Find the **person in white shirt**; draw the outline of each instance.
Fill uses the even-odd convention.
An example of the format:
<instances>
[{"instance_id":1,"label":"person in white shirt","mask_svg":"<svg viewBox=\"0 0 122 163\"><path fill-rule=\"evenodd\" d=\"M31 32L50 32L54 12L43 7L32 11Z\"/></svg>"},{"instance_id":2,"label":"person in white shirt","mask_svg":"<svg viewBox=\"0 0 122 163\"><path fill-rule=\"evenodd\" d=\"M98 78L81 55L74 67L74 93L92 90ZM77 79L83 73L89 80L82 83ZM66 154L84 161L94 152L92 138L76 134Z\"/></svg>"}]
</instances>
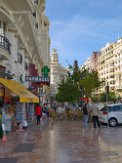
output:
<instances>
[{"instance_id":1,"label":"person in white shirt","mask_svg":"<svg viewBox=\"0 0 122 163\"><path fill-rule=\"evenodd\" d=\"M22 129L27 129L28 125L26 120L23 120L21 124L20 124L22 127Z\"/></svg>"},{"instance_id":2,"label":"person in white shirt","mask_svg":"<svg viewBox=\"0 0 122 163\"><path fill-rule=\"evenodd\" d=\"M99 117L98 118L99 112L99 110L97 105L93 103L93 105L91 111L92 119L93 123L93 127L96 128L96 127L100 128Z\"/></svg>"}]
</instances>

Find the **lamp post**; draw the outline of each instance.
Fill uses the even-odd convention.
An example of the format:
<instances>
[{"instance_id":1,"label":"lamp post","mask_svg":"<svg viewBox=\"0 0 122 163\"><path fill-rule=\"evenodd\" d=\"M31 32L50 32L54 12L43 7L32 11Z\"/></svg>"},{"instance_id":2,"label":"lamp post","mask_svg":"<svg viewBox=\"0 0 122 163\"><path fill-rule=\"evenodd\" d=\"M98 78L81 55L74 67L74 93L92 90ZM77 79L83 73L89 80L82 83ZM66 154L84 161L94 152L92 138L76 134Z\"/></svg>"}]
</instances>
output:
<instances>
[{"instance_id":1,"label":"lamp post","mask_svg":"<svg viewBox=\"0 0 122 163\"><path fill-rule=\"evenodd\" d=\"M105 88L106 97L107 109L107 124L109 127L108 116L108 110L109 112L108 108L109 96L108 98L109 94L109 88L108 84Z\"/></svg>"}]
</instances>

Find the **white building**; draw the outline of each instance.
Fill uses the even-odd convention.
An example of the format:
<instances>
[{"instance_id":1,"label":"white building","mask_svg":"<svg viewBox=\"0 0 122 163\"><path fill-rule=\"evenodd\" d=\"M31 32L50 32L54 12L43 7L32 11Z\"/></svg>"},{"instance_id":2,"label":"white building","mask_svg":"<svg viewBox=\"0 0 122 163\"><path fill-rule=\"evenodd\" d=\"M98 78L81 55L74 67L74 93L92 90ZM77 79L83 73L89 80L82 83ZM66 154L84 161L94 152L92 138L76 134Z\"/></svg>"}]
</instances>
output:
<instances>
[{"instance_id":1,"label":"white building","mask_svg":"<svg viewBox=\"0 0 122 163\"><path fill-rule=\"evenodd\" d=\"M94 65L98 71L100 79L104 81L105 81L105 83L103 87L99 90L99 93L105 92L105 86L109 86L109 90L115 92L116 94L117 95L122 97L122 38L118 38L116 42L108 43L102 48L100 50L98 54L97 55L97 60L93 63L92 59L92 55L85 63L86 67L91 67L88 65ZM95 62L95 66L94 64Z\"/></svg>"},{"instance_id":2,"label":"white building","mask_svg":"<svg viewBox=\"0 0 122 163\"><path fill-rule=\"evenodd\" d=\"M58 89L58 84L64 79L68 72L68 69L60 65L58 57L58 54L56 49L53 49L52 54L51 52L51 57L50 72L50 81L51 79L50 84L50 93L51 97L56 97L54 96L56 95L58 91L57 87Z\"/></svg>"},{"instance_id":3,"label":"white building","mask_svg":"<svg viewBox=\"0 0 122 163\"><path fill-rule=\"evenodd\" d=\"M16 81L22 85L26 86L26 88L30 87L31 83L32 82L26 82L24 77L29 75L32 76L36 76L41 75L43 66L48 66L49 68L50 62L50 54L49 52L50 48L49 27L50 23L46 15L45 14L46 0L0 0L0 78L4 78L11 79ZM37 90L38 93L38 87L36 90Z\"/></svg>"},{"instance_id":4,"label":"white building","mask_svg":"<svg viewBox=\"0 0 122 163\"><path fill-rule=\"evenodd\" d=\"M23 76L23 82L24 80L24 76L29 74L28 73L28 65L32 63L36 65L36 69L38 69L38 74L41 74L41 69L44 65L49 66L50 59L49 55L50 41L48 31L49 33L49 21L47 17L45 15L45 0L14 0L16 1L10 0L1 0L0 5L0 65L2 68L2 73L3 71L3 67L7 73L11 74L14 78L16 80L20 83L20 77Z\"/></svg>"}]
</instances>

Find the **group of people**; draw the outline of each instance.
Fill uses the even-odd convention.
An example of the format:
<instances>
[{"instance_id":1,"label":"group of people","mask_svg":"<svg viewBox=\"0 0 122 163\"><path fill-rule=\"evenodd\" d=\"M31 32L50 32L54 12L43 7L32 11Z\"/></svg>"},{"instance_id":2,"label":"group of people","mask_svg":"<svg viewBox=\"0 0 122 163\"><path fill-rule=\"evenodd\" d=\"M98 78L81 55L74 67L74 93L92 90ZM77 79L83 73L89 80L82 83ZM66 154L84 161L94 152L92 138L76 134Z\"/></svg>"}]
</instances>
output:
<instances>
[{"instance_id":1,"label":"group of people","mask_svg":"<svg viewBox=\"0 0 122 163\"><path fill-rule=\"evenodd\" d=\"M99 119L98 114L99 116L99 111L98 106L94 103L92 101L92 103L88 109L88 106L86 102L83 102L82 108L83 120L83 127L86 128L88 127L88 124L89 118L92 118L93 123L93 127L95 128L99 128L100 126ZM40 125L40 119L42 118L43 108L38 104L35 109L35 110L37 125Z\"/></svg>"},{"instance_id":2,"label":"group of people","mask_svg":"<svg viewBox=\"0 0 122 163\"><path fill-rule=\"evenodd\" d=\"M87 103L85 102L84 101L82 107L83 121L83 127L87 128L88 126L89 117L90 118L92 118L93 126L95 128L99 128L100 126L99 119L98 114L99 116L99 111L98 107L95 103L91 102L93 103L88 107ZM37 125L40 125L40 120L42 117L43 112L43 108L38 104L35 109L35 110Z\"/></svg>"},{"instance_id":3,"label":"group of people","mask_svg":"<svg viewBox=\"0 0 122 163\"><path fill-rule=\"evenodd\" d=\"M82 108L83 116L83 127L87 128L89 119L89 117L91 117L93 122L93 127L95 128L99 127L97 128L100 128L99 117L98 118L99 113L99 109L98 109L97 105L95 105L92 101L92 105L90 105L89 109L87 103L83 102Z\"/></svg>"},{"instance_id":4,"label":"group of people","mask_svg":"<svg viewBox=\"0 0 122 163\"><path fill-rule=\"evenodd\" d=\"M92 104L88 109L88 107L87 103L83 102L82 108L83 120L83 127L86 128L88 127L88 123L90 116L92 119L93 123L93 127L96 128L98 127L99 129L100 125L98 116L99 114L99 110L97 106L97 104L96 106L93 102ZM42 116L44 111L47 111L43 109L45 108L43 108L39 105L41 104L37 104L35 108L36 122L37 125L40 125ZM3 134L2 119L0 115L0 138L2 141ZM21 127L25 128L23 129L27 128L27 121L25 124L25 120L21 125Z\"/></svg>"},{"instance_id":5,"label":"group of people","mask_svg":"<svg viewBox=\"0 0 122 163\"><path fill-rule=\"evenodd\" d=\"M4 141L3 140L3 137L6 133L6 129L4 124L3 121L2 116L2 112L0 112L0 142ZM17 123L13 124L14 128L13 127L14 131L18 129L19 130L23 130L27 129L28 125L26 120L24 120L21 122L20 123L15 121ZM42 108L38 103L35 109L35 112L37 124L38 126L40 124L40 120L42 116Z\"/></svg>"}]
</instances>

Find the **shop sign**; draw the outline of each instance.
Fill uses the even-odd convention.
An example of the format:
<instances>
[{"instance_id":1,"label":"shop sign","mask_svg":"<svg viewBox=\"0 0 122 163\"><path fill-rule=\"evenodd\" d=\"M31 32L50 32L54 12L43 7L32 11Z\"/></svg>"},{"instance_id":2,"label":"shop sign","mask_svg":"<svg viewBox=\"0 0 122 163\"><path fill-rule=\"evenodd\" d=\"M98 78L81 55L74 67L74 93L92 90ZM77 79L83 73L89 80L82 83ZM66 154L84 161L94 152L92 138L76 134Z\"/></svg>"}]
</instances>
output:
<instances>
[{"instance_id":1,"label":"shop sign","mask_svg":"<svg viewBox=\"0 0 122 163\"><path fill-rule=\"evenodd\" d=\"M49 66L45 66L42 68L42 72L43 76L47 77L49 72L50 72L50 68L47 67Z\"/></svg>"},{"instance_id":2,"label":"shop sign","mask_svg":"<svg viewBox=\"0 0 122 163\"><path fill-rule=\"evenodd\" d=\"M50 78L49 77L41 76L25 76L25 81L31 82L35 82L46 83L50 83Z\"/></svg>"}]
</instances>

